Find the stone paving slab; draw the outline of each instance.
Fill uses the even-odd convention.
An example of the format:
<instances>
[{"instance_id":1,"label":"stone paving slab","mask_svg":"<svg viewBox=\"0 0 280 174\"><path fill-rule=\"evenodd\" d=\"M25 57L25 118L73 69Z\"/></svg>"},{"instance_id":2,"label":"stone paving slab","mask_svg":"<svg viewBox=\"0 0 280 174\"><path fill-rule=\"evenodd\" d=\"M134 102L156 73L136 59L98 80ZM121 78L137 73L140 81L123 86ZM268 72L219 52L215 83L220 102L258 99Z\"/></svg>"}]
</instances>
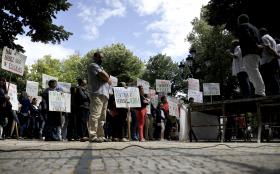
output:
<instances>
[{"instance_id":1,"label":"stone paving slab","mask_svg":"<svg viewBox=\"0 0 280 174\"><path fill-rule=\"evenodd\" d=\"M141 174L158 173L162 174L169 173L192 173L196 174L217 173L275 173L280 174L280 144L272 143L264 143L260 144L254 143L228 143L224 144L216 143L193 143L164 141L144 142L130 142L124 143L114 142L95 144L97 143L79 142L53 142L31 141L4 140L0 142L0 174L18 173L22 174L29 173L57 174L66 173L99 173L112 174L124 173Z\"/></svg>"}]
</instances>

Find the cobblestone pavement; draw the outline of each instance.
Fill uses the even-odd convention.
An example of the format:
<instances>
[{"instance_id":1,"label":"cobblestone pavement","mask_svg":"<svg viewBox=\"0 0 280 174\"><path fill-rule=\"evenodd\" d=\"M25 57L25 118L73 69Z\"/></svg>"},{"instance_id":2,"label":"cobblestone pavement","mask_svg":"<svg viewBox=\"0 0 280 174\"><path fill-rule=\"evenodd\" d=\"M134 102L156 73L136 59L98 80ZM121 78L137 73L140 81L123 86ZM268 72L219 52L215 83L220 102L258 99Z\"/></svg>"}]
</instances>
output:
<instances>
[{"instance_id":1,"label":"cobblestone pavement","mask_svg":"<svg viewBox=\"0 0 280 174\"><path fill-rule=\"evenodd\" d=\"M52 142L26 141L6 140L0 142L0 174L12 173L18 173L23 174L28 173L34 173L47 174L52 173L56 174L77 173L92 173L101 174L106 173L111 174L126 173L141 174L158 173L162 174L169 173L189 173L193 174L220 173L275 173L280 174L280 144L271 143L267 144L247 143L228 143L224 144L214 143L193 143L160 141L148 142L138 142L118 143L114 142L97 144L76 142Z\"/></svg>"}]
</instances>

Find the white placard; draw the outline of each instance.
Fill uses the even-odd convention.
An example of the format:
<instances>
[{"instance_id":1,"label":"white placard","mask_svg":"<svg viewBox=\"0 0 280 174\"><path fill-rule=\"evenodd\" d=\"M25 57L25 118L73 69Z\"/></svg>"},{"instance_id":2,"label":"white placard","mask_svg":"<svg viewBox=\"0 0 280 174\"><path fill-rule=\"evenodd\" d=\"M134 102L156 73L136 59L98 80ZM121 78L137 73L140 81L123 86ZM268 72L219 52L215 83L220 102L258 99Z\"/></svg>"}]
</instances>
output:
<instances>
[{"instance_id":1,"label":"white placard","mask_svg":"<svg viewBox=\"0 0 280 174\"><path fill-rule=\"evenodd\" d=\"M48 88L48 83L50 80L54 80L58 81L58 78L56 77L51 76L46 74L42 74L42 88L45 88L43 89Z\"/></svg>"},{"instance_id":2,"label":"white placard","mask_svg":"<svg viewBox=\"0 0 280 174\"><path fill-rule=\"evenodd\" d=\"M71 85L71 83L63 82L58 82L57 84L57 88L64 92L69 93L70 93Z\"/></svg>"},{"instance_id":3,"label":"white placard","mask_svg":"<svg viewBox=\"0 0 280 174\"><path fill-rule=\"evenodd\" d=\"M188 78L187 82L188 80L188 90L191 90L200 91L199 80L197 79L192 78Z\"/></svg>"},{"instance_id":4,"label":"white placard","mask_svg":"<svg viewBox=\"0 0 280 174\"><path fill-rule=\"evenodd\" d=\"M24 55L20 53L15 50L11 49L7 47L4 47L2 57L2 69L6 70L19 75L23 76L24 71L24 67L26 60L27 57Z\"/></svg>"},{"instance_id":5,"label":"white placard","mask_svg":"<svg viewBox=\"0 0 280 174\"><path fill-rule=\"evenodd\" d=\"M141 107L141 104L139 90L137 87L130 87L126 88L122 87L114 87L114 92L116 107L119 108L125 108L130 107L132 108L137 107Z\"/></svg>"},{"instance_id":6,"label":"white placard","mask_svg":"<svg viewBox=\"0 0 280 174\"><path fill-rule=\"evenodd\" d=\"M26 92L28 95L29 96L38 96L38 92L39 84L38 82L31 81L27 81L26 84Z\"/></svg>"},{"instance_id":7,"label":"white placard","mask_svg":"<svg viewBox=\"0 0 280 174\"><path fill-rule=\"evenodd\" d=\"M203 103L203 96L202 92L193 90L188 90L188 100L190 97L194 98L194 102L199 103Z\"/></svg>"},{"instance_id":8,"label":"white placard","mask_svg":"<svg viewBox=\"0 0 280 174\"><path fill-rule=\"evenodd\" d=\"M145 94L149 94L150 92L149 87L150 89L150 85L149 82L146 81L141 79L137 78L137 86L143 86L144 92Z\"/></svg>"},{"instance_id":9,"label":"white placard","mask_svg":"<svg viewBox=\"0 0 280 174\"><path fill-rule=\"evenodd\" d=\"M220 95L220 84L218 83L203 83L203 95L207 96L211 95L209 96L213 95L211 96L216 95Z\"/></svg>"},{"instance_id":10,"label":"white placard","mask_svg":"<svg viewBox=\"0 0 280 174\"><path fill-rule=\"evenodd\" d=\"M10 97L10 101L12 105L12 110L18 111L19 109L17 94L17 85L10 83L10 87L9 85L8 81L6 84L7 90L9 86L8 96Z\"/></svg>"},{"instance_id":11,"label":"white placard","mask_svg":"<svg viewBox=\"0 0 280 174\"><path fill-rule=\"evenodd\" d=\"M156 79L156 90L157 92L161 92L167 94L167 93L171 93L171 82L168 80L162 80Z\"/></svg>"},{"instance_id":12,"label":"white placard","mask_svg":"<svg viewBox=\"0 0 280 174\"><path fill-rule=\"evenodd\" d=\"M179 110L178 106L179 102L176 98L171 97L167 97L168 104L169 108L169 115L179 117L180 113L179 115Z\"/></svg>"},{"instance_id":13,"label":"white placard","mask_svg":"<svg viewBox=\"0 0 280 174\"><path fill-rule=\"evenodd\" d=\"M118 86L118 78L114 77L115 76L110 76L111 82L112 82L111 86L116 87L114 86Z\"/></svg>"},{"instance_id":14,"label":"white placard","mask_svg":"<svg viewBox=\"0 0 280 174\"><path fill-rule=\"evenodd\" d=\"M53 111L64 112L70 113L71 111L71 94L65 93L54 91L49 91L49 111Z\"/></svg>"}]
</instances>

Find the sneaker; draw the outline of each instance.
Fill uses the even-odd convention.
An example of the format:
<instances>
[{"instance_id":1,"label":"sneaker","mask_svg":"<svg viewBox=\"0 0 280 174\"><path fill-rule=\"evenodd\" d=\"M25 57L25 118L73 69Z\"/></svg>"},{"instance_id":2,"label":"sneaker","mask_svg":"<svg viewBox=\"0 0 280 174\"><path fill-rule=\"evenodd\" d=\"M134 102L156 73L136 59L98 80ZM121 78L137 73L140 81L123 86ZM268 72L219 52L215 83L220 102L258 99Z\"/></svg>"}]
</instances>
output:
<instances>
[{"instance_id":1,"label":"sneaker","mask_svg":"<svg viewBox=\"0 0 280 174\"><path fill-rule=\"evenodd\" d=\"M123 138L119 141L122 142L129 142L129 140L125 138Z\"/></svg>"},{"instance_id":2,"label":"sneaker","mask_svg":"<svg viewBox=\"0 0 280 174\"><path fill-rule=\"evenodd\" d=\"M94 143L102 143L102 142L99 138L95 137L90 139L89 138L89 142Z\"/></svg>"},{"instance_id":3,"label":"sneaker","mask_svg":"<svg viewBox=\"0 0 280 174\"><path fill-rule=\"evenodd\" d=\"M84 142L89 141L89 138L88 137L84 137L80 139L80 142Z\"/></svg>"}]
</instances>

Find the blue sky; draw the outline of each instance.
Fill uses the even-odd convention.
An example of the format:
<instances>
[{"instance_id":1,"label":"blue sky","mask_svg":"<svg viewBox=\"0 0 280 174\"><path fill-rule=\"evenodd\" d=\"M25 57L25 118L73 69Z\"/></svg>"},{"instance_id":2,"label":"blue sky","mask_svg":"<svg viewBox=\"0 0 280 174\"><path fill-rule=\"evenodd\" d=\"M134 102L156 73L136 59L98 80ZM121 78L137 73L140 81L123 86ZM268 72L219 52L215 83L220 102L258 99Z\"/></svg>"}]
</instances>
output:
<instances>
[{"instance_id":1,"label":"blue sky","mask_svg":"<svg viewBox=\"0 0 280 174\"><path fill-rule=\"evenodd\" d=\"M49 54L58 59L66 59L69 55L78 53L82 56L91 50L115 43L122 43L142 60L147 61L149 57L158 53L162 53L171 56L174 61L180 61L188 55L189 43L183 41L192 28L190 23L194 17L199 17L201 6L207 4L209 0L69 0L72 5L68 11L59 13L54 21L56 24L64 26L66 30L74 34L67 40L58 45L38 43L32 43L28 37L22 36L18 36L18 43L22 45L26 51L25 54L28 58L26 63L30 65L43 56Z\"/></svg>"}]
</instances>

